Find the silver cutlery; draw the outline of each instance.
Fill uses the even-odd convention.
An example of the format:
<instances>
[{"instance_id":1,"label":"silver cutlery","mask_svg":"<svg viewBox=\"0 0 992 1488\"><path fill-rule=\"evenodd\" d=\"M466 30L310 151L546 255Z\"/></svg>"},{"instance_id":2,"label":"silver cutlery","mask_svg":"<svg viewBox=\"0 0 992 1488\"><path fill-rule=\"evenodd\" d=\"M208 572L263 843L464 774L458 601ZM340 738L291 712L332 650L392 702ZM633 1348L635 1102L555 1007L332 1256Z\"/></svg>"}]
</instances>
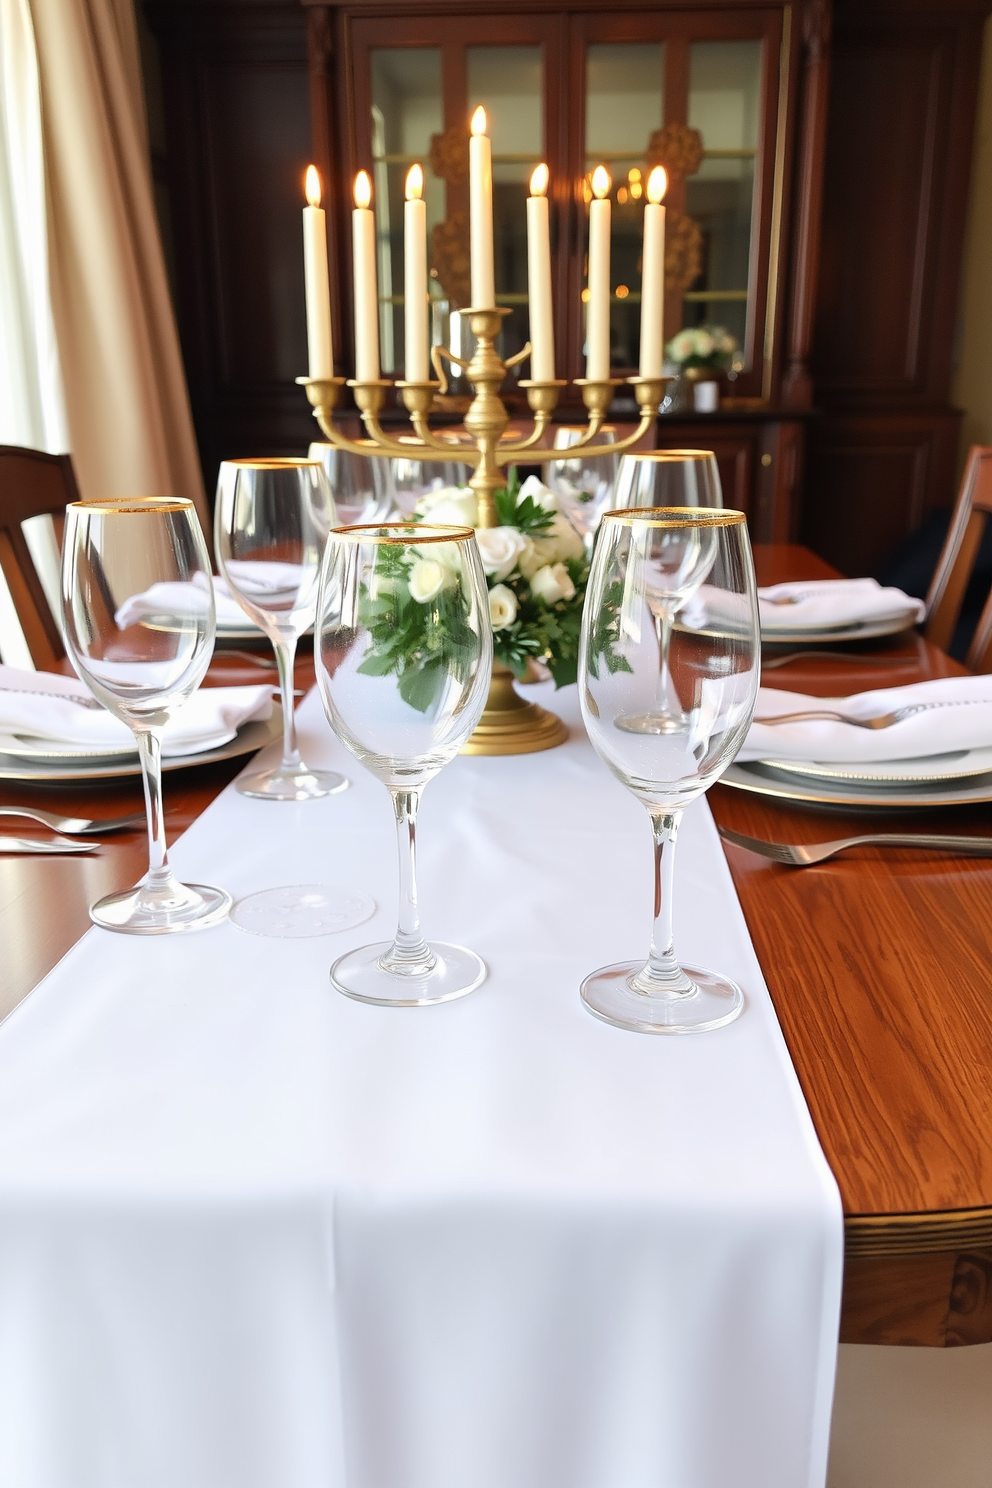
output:
<instances>
[{"instance_id":1,"label":"silver cutlery","mask_svg":"<svg viewBox=\"0 0 992 1488\"><path fill-rule=\"evenodd\" d=\"M762 660L761 666L762 672L778 669L796 661L808 659L839 661L847 662L852 668L863 666L897 666L918 664L919 657L904 655L889 657L878 655L863 655L826 650L803 650Z\"/></svg>"},{"instance_id":2,"label":"silver cutlery","mask_svg":"<svg viewBox=\"0 0 992 1488\"><path fill-rule=\"evenodd\" d=\"M960 700L956 703L939 702L908 705L890 712L865 718L859 718L831 710L821 709L799 711L778 715L755 717L752 722L769 725L803 721L835 721L870 730L886 729L915 714L944 707L965 705L966 700Z\"/></svg>"},{"instance_id":3,"label":"silver cutlery","mask_svg":"<svg viewBox=\"0 0 992 1488\"><path fill-rule=\"evenodd\" d=\"M11 854L64 855L93 853L99 844L89 842L76 842L61 837L47 841L0 836L0 856Z\"/></svg>"},{"instance_id":4,"label":"silver cutlery","mask_svg":"<svg viewBox=\"0 0 992 1488\"><path fill-rule=\"evenodd\" d=\"M144 812L108 819L94 819L65 817L33 807L13 806L0 806L0 816L12 816L30 819L50 828L54 831L74 835L96 835L109 834L145 825L146 817Z\"/></svg>"},{"instance_id":5,"label":"silver cutlery","mask_svg":"<svg viewBox=\"0 0 992 1488\"><path fill-rule=\"evenodd\" d=\"M887 833L862 835L818 844L782 844L749 837L721 826L719 830L721 837L737 846L785 865L800 867L814 865L850 848L869 845L915 848L954 853L964 856L992 857L992 838L957 835L904 834Z\"/></svg>"}]
</instances>

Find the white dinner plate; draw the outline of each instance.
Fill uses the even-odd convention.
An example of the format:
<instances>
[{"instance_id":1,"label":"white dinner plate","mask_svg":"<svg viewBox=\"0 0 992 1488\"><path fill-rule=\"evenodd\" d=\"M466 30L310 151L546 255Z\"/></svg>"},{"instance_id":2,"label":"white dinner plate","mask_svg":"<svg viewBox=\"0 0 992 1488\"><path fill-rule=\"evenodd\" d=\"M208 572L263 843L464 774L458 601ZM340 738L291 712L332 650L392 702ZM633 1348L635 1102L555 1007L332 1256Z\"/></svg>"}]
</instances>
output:
<instances>
[{"instance_id":1,"label":"white dinner plate","mask_svg":"<svg viewBox=\"0 0 992 1488\"><path fill-rule=\"evenodd\" d=\"M934 756L866 763L852 763L767 760L762 762L770 768L810 779L851 782L857 784L902 786L908 784L926 785L946 781L963 780L992 773L992 747L945 752Z\"/></svg>"},{"instance_id":2,"label":"white dinner plate","mask_svg":"<svg viewBox=\"0 0 992 1488\"><path fill-rule=\"evenodd\" d=\"M845 780L803 777L774 768L766 763L731 764L720 779L723 784L760 795L802 804L876 810L913 809L992 802L992 772L963 781L939 781L933 784L907 782L900 785L871 782L857 783Z\"/></svg>"},{"instance_id":3,"label":"white dinner plate","mask_svg":"<svg viewBox=\"0 0 992 1488\"><path fill-rule=\"evenodd\" d=\"M761 641L766 644L792 644L801 643L805 645L834 644L845 641L855 641L899 634L916 626L916 610L895 616L831 627L771 628L763 626L761 630Z\"/></svg>"},{"instance_id":4,"label":"white dinner plate","mask_svg":"<svg viewBox=\"0 0 992 1488\"><path fill-rule=\"evenodd\" d=\"M78 764L82 766L98 762L110 763L121 760L137 760L137 751L132 743L119 746L102 746L82 750L78 744L41 738L27 734L0 731L0 755L45 764ZM194 750L181 750L163 754L163 761L173 756L186 758L219 749L236 737L236 730L228 729L202 739Z\"/></svg>"},{"instance_id":5,"label":"white dinner plate","mask_svg":"<svg viewBox=\"0 0 992 1488\"><path fill-rule=\"evenodd\" d=\"M15 756L0 752L0 780L27 782L83 782L100 779L140 775L140 765L134 750L112 755L77 756L69 759L42 759L29 755ZM164 773L235 758L255 751L280 738L282 733L282 717L280 708L274 704L272 716L268 720L248 722L225 744L192 754L163 757L162 766Z\"/></svg>"}]
</instances>

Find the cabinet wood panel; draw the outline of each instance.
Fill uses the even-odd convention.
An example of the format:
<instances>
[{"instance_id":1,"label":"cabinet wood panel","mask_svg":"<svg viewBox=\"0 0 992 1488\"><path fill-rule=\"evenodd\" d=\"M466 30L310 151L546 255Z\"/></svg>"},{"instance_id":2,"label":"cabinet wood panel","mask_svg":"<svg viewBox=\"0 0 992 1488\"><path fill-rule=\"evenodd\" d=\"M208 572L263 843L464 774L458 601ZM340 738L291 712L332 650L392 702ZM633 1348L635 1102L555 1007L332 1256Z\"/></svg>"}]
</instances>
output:
<instances>
[{"instance_id":1,"label":"cabinet wood panel","mask_svg":"<svg viewBox=\"0 0 992 1488\"><path fill-rule=\"evenodd\" d=\"M872 572L882 558L921 523L930 510L947 502L954 480L960 414L955 410L939 410L933 413L827 416L811 428L801 532L801 539L845 574L860 575Z\"/></svg>"}]
</instances>

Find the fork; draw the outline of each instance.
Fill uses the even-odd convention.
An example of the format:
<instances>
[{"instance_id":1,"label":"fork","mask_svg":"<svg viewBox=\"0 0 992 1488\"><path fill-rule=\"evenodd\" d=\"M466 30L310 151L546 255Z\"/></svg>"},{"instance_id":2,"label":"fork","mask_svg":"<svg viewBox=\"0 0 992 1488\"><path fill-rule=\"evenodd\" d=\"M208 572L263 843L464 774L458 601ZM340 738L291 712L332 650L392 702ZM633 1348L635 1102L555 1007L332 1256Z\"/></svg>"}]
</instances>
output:
<instances>
[{"instance_id":1,"label":"fork","mask_svg":"<svg viewBox=\"0 0 992 1488\"><path fill-rule=\"evenodd\" d=\"M828 720L835 721L870 730L886 729L915 714L941 707L955 705L950 703L933 702L909 705L887 713L864 718L859 718L829 710L808 710L770 716L754 717L753 722L768 725L774 725L791 722Z\"/></svg>"},{"instance_id":2,"label":"fork","mask_svg":"<svg viewBox=\"0 0 992 1488\"><path fill-rule=\"evenodd\" d=\"M276 661L247 651L232 648L217 648L214 659L221 660L228 658L251 664L265 670L273 671L277 670Z\"/></svg>"},{"instance_id":3,"label":"fork","mask_svg":"<svg viewBox=\"0 0 992 1488\"><path fill-rule=\"evenodd\" d=\"M73 841L60 837L50 840L43 840L4 837L0 834L0 855L11 854L63 855L86 854L96 851L97 844L88 842L84 843Z\"/></svg>"},{"instance_id":4,"label":"fork","mask_svg":"<svg viewBox=\"0 0 992 1488\"><path fill-rule=\"evenodd\" d=\"M721 826L719 830L721 837L737 846L785 865L801 867L817 864L849 848L868 845L919 848L955 853L965 856L992 857L992 838L960 835L897 834L889 833L863 835L817 844L781 844L753 838Z\"/></svg>"},{"instance_id":5,"label":"fork","mask_svg":"<svg viewBox=\"0 0 992 1488\"><path fill-rule=\"evenodd\" d=\"M865 665L884 666L895 666L917 664L919 659L917 656L903 655L888 657L876 654L865 655L826 650L802 650L768 659L762 658L761 666L762 672L780 668L799 660L810 659L824 659L847 662L852 668Z\"/></svg>"},{"instance_id":6,"label":"fork","mask_svg":"<svg viewBox=\"0 0 992 1488\"><path fill-rule=\"evenodd\" d=\"M111 819L94 819L63 817L34 807L12 806L0 806L0 816L12 816L30 819L50 828L54 831L74 835L96 835L109 834L146 824L146 816L144 812Z\"/></svg>"}]
</instances>

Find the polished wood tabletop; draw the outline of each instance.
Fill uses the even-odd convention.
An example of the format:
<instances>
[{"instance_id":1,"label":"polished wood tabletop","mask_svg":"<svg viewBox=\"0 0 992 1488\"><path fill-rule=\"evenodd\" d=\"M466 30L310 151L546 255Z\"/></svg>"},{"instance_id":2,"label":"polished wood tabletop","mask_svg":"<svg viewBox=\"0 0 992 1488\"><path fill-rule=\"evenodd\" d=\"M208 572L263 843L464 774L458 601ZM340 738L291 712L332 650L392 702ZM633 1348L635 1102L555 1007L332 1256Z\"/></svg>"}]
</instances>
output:
<instances>
[{"instance_id":1,"label":"polished wood tabletop","mask_svg":"<svg viewBox=\"0 0 992 1488\"><path fill-rule=\"evenodd\" d=\"M727 855L751 935L823 1148L841 1189L847 1227L843 1337L851 1342L943 1344L992 1341L992 861L903 850L862 849L816 867L792 870L728 845ZM65 858L0 857L0 1017L16 1005L86 930L90 901L137 881L147 865L144 831L131 831L102 840L93 856ZM827 696L960 673L964 669L912 633L851 648L849 660L797 660L768 675L769 686ZM879 816L794 806L718 784L708 796L718 824L774 841L815 842L869 830ZM95 786L27 786L0 782L0 804L30 804L78 815L119 815L143 806L139 780L123 780ZM167 774L165 785L167 832L173 841L243 766L244 759ZM992 805L883 816L883 829L992 832ZM803 547L757 547L758 582L835 576L833 571ZM258 668L218 651L208 680L218 686L268 680ZM297 667L297 686L312 682L312 660L303 655ZM892 667L858 664L859 653L891 657ZM29 836L29 823L9 819L5 829Z\"/></svg>"}]
</instances>

